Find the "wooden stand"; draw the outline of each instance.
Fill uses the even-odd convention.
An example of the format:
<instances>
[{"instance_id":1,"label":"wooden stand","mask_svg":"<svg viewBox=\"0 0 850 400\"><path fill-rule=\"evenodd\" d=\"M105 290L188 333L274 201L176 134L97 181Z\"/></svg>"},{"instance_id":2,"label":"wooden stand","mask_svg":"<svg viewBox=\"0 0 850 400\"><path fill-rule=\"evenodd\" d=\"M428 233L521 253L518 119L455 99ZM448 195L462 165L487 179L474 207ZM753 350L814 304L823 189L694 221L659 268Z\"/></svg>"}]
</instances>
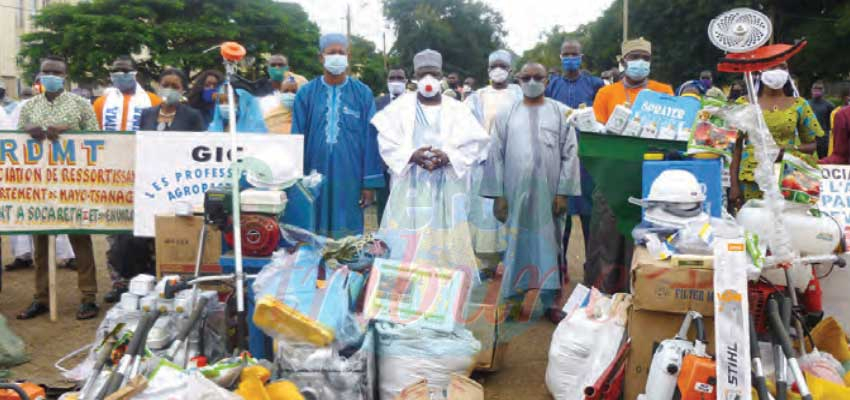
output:
<instances>
[{"instance_id":1,"label":"wooden stand","mask_svg":"<svg viewBox=\"0 0 850 400\"><path fill-rule=\"evenodd\" d=\"M56 271L57 267L56 262L56 235L48 235L48 268L49 290L49 298L50 318L51 322L56 322L58 318L56 292Z\"/></svg>"}]
</instances>

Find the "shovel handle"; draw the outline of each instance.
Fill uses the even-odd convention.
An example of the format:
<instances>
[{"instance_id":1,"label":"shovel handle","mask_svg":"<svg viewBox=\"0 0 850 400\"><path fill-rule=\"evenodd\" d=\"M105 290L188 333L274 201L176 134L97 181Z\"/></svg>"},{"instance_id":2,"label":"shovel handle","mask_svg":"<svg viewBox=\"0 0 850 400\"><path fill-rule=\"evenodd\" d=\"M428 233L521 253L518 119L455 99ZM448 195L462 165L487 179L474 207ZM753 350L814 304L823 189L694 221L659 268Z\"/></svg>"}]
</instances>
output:
<instances>
[{"instance_id":1,"label":"shovel handle","mask_svg":"<svg viewBox=\"0 0 850 400\"><path fill-rule=\"evenodd\" d=\"M766 379L764 375L763 365L762 365L760 348L758 343L758 339L753 318L749 318L750 344L751 357L753 360L753 365L754 377L753 384L756 389L758 396L760 400L766 400L770 399L766 383Z\"/></svg>"},{"instance_id":2,"label":"shovel handle","mask_svg":"<svg viewBox=\"0 0 850 400\"><path fill-rule=\"evenodd\" d=\"M184 341L189 335L202 314L209 300L210 299L204 296L200 296L192 311L187 324L181 330L176 338L176 340Z\"/></svg>"}]
</instances>

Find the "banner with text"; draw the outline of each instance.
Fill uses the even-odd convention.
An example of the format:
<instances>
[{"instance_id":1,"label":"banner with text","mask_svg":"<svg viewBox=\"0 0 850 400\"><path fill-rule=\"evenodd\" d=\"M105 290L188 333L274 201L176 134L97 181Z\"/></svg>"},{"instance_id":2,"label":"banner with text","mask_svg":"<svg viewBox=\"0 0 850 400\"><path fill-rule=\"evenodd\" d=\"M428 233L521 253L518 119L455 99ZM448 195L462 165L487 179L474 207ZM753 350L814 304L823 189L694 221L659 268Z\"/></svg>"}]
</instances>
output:
<instances>
[{"instance_id":1,"label":"banner with text","mask_svg":"<svg viewBox=\"0 0 850 400\"><path fill-rule=\"evenodd\" d=\"M192 132L147 132L141 131L136 133L136 176L135 187L136 195L134 232L136 236L154 237L155 215L173 215L179 203L198 211L202 210L204 194L211 187L230 183L230 136L222 133ZM238 144L244 168L264 168L272 170L273 174L280 170L296 169L299 176L303 165L303 135L245 134L239 133ZM265 164L258 167L257 162Z\"/></svg>"},{"instance_id":2,"label":"banner with text","mask_svg":"<svg viewBox=\"0 0 850 400\"><path fill-rule=\"evenodd\" d=\"M820 211L828 214L834 217L844 228L846 237L850 239L850 213L850 166L842 165L820 165L822 176L820 197L818 207Z\"/></svg>"},{"instance_id":3,"label":"banner with text","mask_svg":"<svg viewBox=\"0 0 850 400\"><path fill-rule=\"evenodd\" d=\"M133 230L134 173L135 137L130 133L65 133L56 141L32 139L27 133L3 132L0 136L0 234L25 233L105 233Z\"/></svg>"}]
</instances>

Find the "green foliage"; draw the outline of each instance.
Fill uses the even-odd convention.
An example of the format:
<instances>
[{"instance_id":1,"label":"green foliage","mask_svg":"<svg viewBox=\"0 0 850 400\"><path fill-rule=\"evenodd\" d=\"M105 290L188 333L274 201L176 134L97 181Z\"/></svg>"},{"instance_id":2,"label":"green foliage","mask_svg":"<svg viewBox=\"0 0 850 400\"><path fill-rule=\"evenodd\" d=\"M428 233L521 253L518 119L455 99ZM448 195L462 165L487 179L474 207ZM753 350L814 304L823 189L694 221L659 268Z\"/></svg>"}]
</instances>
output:
<instances>
[{"instance_id":1,"label":"green foliage","mask_svg":"<svg viewBox=\"0 0 850 400\"><path fill-rule=\"evenodd\" d=\"M443 69L445 73L458 72L462 77L471 76L481 82L486 82L487 58L491 52L504 46L502 39L505 35L502 16L490 7L478 1L472 0L384 0L384 16L394 24L397 38L392 51L405 69L411 72L413 55L424 49L430 48L440 52L443 57Z\"/></svg>"},{"instance_id":2,"label":"green foliage","mask_svg":"<svg viewBox=\"0 0 850 400\"><path fill-rule=\"evenodd\" d=\"M358 36L352 35L350 46L350 67L351 73L372 89L373 92L376 96L385 90L386 84L386 72L384 66L383 54L377 51L374 43Z\"/></svg>"},{"instance_id":3,"label":"green foliage","mask_svg":"<svg viewBox=\"0 0 850 400\"><path fill-rule=\"evenodd\" d=\"M810 44L791 61L792 74L799 75L802 88L807 88L814 79L836 79L846 76L850 68L850 57L836 57L836 52L850 42L850 2L838 0L820 0L816 2L805 2L790 0L736 0L732 1L708 0L630 0L629 5L630 10L629 31L630 39L642 36L653 43L652 78L676 85L687 80L696 78L702 69L714 70L723 53L712 45L707 36L707 27L711 19L725 11L738 7L752 7L763 12L774 19L775 41L783 43L791 43L805 36ZM622 0L615 0L600 18L569 33L556 28L546 33L535 47L525 52L521 59L543 61L547 66L560 65L556 56L564 39L575 38L583 43L585 67L597 74L616 65L622 39ZM740 78L738 74L722 74L718 80L727 83Z\"/></svg>"},{"instance_id":4,"label":"green foliage","mask_svg":"<svg viewBox=\"0 0 850 400\"><path fill-rule=\"evenodd\" d=\"M23 36L19 62L27 73L26 78L31 78L38 72L40 59L50 54L64 56L68 61L70 79L82 83L105 83L108 79L107 67L118 55L131 54L147 56L147 60L139 63L138 68L143 78L156 77L165 66L180 68L188 74L210 68L222 69L218 51L203 52L227 40L234 40L243 44L249 53L247 59L255 59L256 63L243 65L243 73L254 79L264 70L260 56L269 53L284 53L295 71L308 77L322 72L317 60L319 30L299 5L268 0L94 0L76 5L57 4L46 7L33 19L38 31Z\"/></svg>"}]
</instances>

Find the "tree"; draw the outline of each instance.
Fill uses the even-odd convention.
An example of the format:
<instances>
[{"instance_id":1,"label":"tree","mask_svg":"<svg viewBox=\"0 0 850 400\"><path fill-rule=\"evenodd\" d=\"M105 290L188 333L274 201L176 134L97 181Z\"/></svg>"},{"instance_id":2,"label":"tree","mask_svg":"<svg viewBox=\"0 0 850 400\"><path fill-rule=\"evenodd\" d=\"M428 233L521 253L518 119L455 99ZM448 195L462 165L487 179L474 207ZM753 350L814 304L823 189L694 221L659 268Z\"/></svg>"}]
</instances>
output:
<instances>
[{"instance_id":1,"label":"tree","mask_svg":"<svg viewBox=\"0 0 850 400\"><path fill-rule=\"evenodd\" d=\"M107 66L118 56L126 54L137 55L139 71L143 78L154 78L166 66L178 67L188 74L210 68L222 68L218 51L204 52L226 40L234 40L244 44L248 52L247 62L267 53L282 53L287 55L294 70L304 75L312 75L322 72L317 60L319 30L299 5L268 0L94 0L76 5L58 4L47 6L34 19L34 24L40 30L23 36L19 62L31 78L38 71L40 60L47 55L61 55L69 61L69 78L83 84L107 83L108 73ZM243 73L255 78L262 70L262 62L246 63L242 66Z\"/></svg>"},{"instance_id":2,"label":"tree","mask_svg":"<svg viewBox=\"0 0 850 400\"><path fill-rule=\"evenodd\" d=\"M691 0L631 0L630 5L630 39L642 36L653 43L652 78L676 85L687 80L696 78L702 69L714 70L723 52L711 45L706 32L709 22L719 14L736 7L750 7L761 11L773 19L775 42L788 43L806 36L810 45L790 61L792 73L799 75L802 87L807 88L812 79L836 79L847 75L850 70L850 57L835 57L835 49L842 49L850 39L850 3L838 0L823 0L816 2L803 2L791 0L737 0L731 1L709 0L696 2ZM576 37L584 44L585 66L597 73L616 65L622 39L622 0L615 0L600 18L571 32L565 32L555 29L545 34L537 45L523 54L524 59L534 58L549 63L565 37ZM719 80L728 82L734 79L740 79L740 75L722 74Z\"/></svg>"},{"instance_id":3,"label":"tree","mask_svg":"<svg viewBox=\"0 0 850 400\"><path fill-rule=\"evenodd\" d=\"M502 16L487 5L475 0L384 0L384 16L395 25L396 40L392 52L404 66L411 66L414 55L423 49L430 48L441 53L443 57L443 68L445 72L457 72L464 76L473 76L479 81L486 81L487 65L486 59L492 51L504 47L504 43L502 39L505 35Z\"/></svg>"},{"instance_id":4,"label":"tree","mask_svg":"<svg viewBox=\"0 0 850 400\"><path fill-rule=\"evenodd\" d=\"M377 51L375 44L359 36L352 35L350 46L350 57L351 73L372 89L373 92L376 96L384 91L386 86L386 78L387 72L384 67L383 55Z\"/></svg>"}]
</instances>

